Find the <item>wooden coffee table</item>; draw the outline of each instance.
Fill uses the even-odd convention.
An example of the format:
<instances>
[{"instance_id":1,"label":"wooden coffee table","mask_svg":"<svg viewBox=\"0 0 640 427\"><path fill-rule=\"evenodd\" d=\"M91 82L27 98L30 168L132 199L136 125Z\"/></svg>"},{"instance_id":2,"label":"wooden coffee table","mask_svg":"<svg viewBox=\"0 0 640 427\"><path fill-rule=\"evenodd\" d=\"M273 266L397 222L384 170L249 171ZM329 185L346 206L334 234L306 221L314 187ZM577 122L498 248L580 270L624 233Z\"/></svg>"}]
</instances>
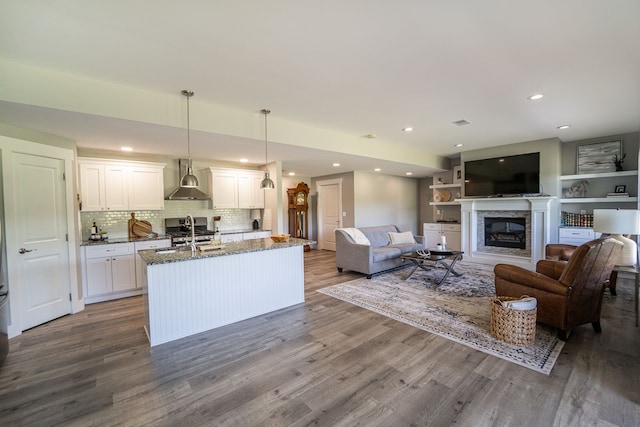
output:
<instances>
[{"instance_id":1,"label":"wooden coffee table","mask_svg":"<svg viewBox=\"0 0 640 427\"><path fill-rule=\"evenodd\" d=\"M455 263L462 258L464 252L460 251L441 251L443 252L430 251L429 256L424 256L416 252L412 252L401 256L402 261L407 260L411 261L414 265L405 280L408 280L418 268L428 271L435 267L442 266L447 270L440 280L435 282L437 286L441 284L452 274L457 277L461 276L465 273L460 273L454 270Z\"/></svg>"}]
</instances>

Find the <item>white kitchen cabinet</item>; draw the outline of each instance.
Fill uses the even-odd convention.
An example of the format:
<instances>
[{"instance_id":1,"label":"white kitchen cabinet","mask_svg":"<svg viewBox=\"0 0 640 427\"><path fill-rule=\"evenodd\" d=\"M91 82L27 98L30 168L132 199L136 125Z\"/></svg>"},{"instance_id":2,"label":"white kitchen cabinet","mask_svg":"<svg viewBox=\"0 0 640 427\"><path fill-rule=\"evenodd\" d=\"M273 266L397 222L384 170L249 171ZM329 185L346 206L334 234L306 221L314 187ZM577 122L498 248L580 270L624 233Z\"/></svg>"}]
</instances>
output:
<instances>
[{"instance_id":1,"label":"white kitchen cabinet","mask_svg":"<svg viewBox=\"0 0 640 427\"><path fill-rule=\"evenodd\" d=\"M210 183L211 195L213 202L213 208L230 208L259 209L264 208L264 190L260 188L260 184L263 178L262 172L257 171L234 169L210 168Z\"/></svg>"},{"instance_id":2,"label":"white kitchen cabinet","mask_svg":"<svg viewBox=\"0 0 640 427\"><path fill-rule=\"evenodd\" d=\"M105 167L105 206L107 210L128 210L129 208L128 181L127 170L127 165L115 165L107 164Z\"/></svg>"},{"instance_id":3,"label":"white kitchen cabinet","mask_svg":"<svg viewBox=\"0 0 640 427\"><path fill-rule=\"evenodd\" d=\"M258 208L264 208L264 189L260 189L260 185L264 176L262 172L238 172L238 208L247 208L251 209Z\"/></svg>"},{"instance_id":4,"label":"white kitchen cabinet","mask_svg":"<svg viewBox=\"0 0 640 427\"><path fill-rule=\"evenodd\" d=\"M116 211L131 210L164 210L164 192L163 171L165 164L142 162L113 161L104 159L78 158L82 211L101 211L112 210Z\"/></svg>"},{"instance_id":5,"label":"white kitchen cabinet","mask_svg":"<svg viewBox=\"0 0 640 427\"><path fill-rule=\"evenodd\" d=\"M423 233L425 240L425 246L428 248L434 248L440 241L440 237L444 236L446 240L446 248L452 250L460 250L461 246L461 224L441 223L423 223Z\"/></svg>"},{"instance_id":6,"label":"white kitchen cabinet","mask_svg":"<svg viewBox=\"0 0 640 427\"><path fill-rule=\"evenodd\" d=\"M225 243L236 242L244 240L244 238L243 233L230 233L228 234L222 234L221 237L221 243Z\"/></svg>"},{"instance_id":7,"label":"white kitchen cabinet","mask_svg":"<svg viewBox=\"0 0 640 427\"><path fill-rule=\"evenodd\" d=\"M211 195L213 202L213 208L238 208L238 176L236 171L222 169L210 168L210 175L211 183L210 187L211 191Z\"/></svg>"},{"instance_id":8,"label":"white kitchen cabinet","mask_svg":"<svg viewBox=\"0 0 640 427\"><path fill-rule=\"evenodd\" d=\"M141 250L154 249L170 247L171 245L171 239L160 239L158 240L154 240L135 242L134 245L135 261L136 283L136 288L141 289L142 287L143 279L142 277L143 271L142 259L137 251Z\"/></svg>"},{"instance_id":9,"label":"white kitchen cabinet","mask_svg":"<svg viewBox=\"0 0 640 427\"><path fill-rule=\"evenodd\" d=\"M247 232L243 233L243 240L255 239L264 238L269 238L272 232L268 231L255 231L253 232Z\"/></svg>"},{"instance_id":10,"label":"white kitchen cabinet","mask_svg":"<svg viewBox=\"0 0 640 427\"><path fill-rule=\"evenodd\" d=\"M163 169L156 166L138 165L131 165L129 169L129 210L164 210L164 186Z\"/></svg>"},{"instance_id":11,"label":"white kitchen cabinet","mask_svg":"<svg viewBox=\"0 0 640 427\"><path fill-rule=\"evenodd\" d=\"M136 288L134 249L134 243L119 243L117 244L109 244L89 246L84 247L84 257L83 261L84 267L84 273L83 277L86 303L98 302L141 293Z\"/></svg>"}]
</instances>

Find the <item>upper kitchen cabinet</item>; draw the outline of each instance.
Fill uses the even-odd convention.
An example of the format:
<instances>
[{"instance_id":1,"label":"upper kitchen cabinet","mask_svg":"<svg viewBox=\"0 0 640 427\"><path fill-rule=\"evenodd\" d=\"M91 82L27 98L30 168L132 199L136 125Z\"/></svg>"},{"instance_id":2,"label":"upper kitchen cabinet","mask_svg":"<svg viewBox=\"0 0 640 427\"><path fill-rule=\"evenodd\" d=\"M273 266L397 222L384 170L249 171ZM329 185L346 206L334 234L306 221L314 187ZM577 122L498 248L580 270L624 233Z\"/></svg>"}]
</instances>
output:
<instances>
[{"instance_id":1,"label":"upper kitchen cabinet","mask_svg":"<svg viewBox=\"0 0 640 427\"><path fill-rule=\"evenodd\" d=\"M259 187L264 176L262 172L257 172L250 171L246 172L238 172L238 208L247 208L251 209L256 208L264 208L264 190Z\"/></svg>"},{"instance_id":2,"label":"upper kitchen cabinet","mask_svg":"<svg viewBox=\"0 0 640 427\"><path fill-rule=\"evenodd\" d=\"M262 173L257 171L215 168L210 168L210 183L211 195L213 202L213 208L264 208L264 194L260 187L260 183L262 179Z\"/></svg>"},{"instance_id":3,"label":"upper kitchen cabinet","mask_svg":"<svg viewBox=\"0 0 640 427\"><path fill-rule=\"evenodd\" d=\"M164 198L163 171L165 164L142 162L114 161L102 159L78 158L80 183L80 191L83 211L160 210L164 209Z\"/></svg>"}]
</instances>

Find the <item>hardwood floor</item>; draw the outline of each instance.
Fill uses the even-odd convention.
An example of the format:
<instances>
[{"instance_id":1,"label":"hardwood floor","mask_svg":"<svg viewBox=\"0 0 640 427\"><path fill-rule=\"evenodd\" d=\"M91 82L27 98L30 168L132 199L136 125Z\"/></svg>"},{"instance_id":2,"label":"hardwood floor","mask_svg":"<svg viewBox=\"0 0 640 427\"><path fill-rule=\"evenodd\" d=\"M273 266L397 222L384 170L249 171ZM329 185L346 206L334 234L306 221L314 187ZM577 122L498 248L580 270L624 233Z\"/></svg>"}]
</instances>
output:
<instances>
[{"instance_id":1,"label":"hardwood floor","mask_svg":"<svg viewBox=\"0 0 640 427\"><path fill-rule=\"evenodd\" d=\"M602 322L603 332L597 335L588 324L574 330L550 376L540 374L314 291L320 288L363 276L356 273L336 272L334 252L312 251L305 254L306 303L150 349L144 330L141 296L87 306L84 312L57 319L10 340L10 352L6 363L0 370L0 425L131 426L151 425L170 426L214 425L218 426L291 425L400 426L404 425L523 426L640 425L640 328L635 327L630 281L619 280L617 297L606 296Z\"/></svg>"}]
</instances>

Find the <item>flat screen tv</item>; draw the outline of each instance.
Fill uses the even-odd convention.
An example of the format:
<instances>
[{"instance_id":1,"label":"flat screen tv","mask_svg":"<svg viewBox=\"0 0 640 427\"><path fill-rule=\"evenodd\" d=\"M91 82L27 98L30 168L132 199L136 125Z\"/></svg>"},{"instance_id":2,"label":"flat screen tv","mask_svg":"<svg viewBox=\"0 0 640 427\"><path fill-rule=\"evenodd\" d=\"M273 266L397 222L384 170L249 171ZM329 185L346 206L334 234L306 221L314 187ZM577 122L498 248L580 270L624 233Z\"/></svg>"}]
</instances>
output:
<instances>
[{"instance_id":1,"label":"flat screen tv","mask_svg":"<svg viewBox=\"0 0 640 427\"><path fill-rule=\"evenodd\" d=\"M524 194L540 194L540 152L532 153L470 161L464 162L464 169L465 175L464 186L465 197L487 197L516 196Z\"/></svg>"}]
</instances>

